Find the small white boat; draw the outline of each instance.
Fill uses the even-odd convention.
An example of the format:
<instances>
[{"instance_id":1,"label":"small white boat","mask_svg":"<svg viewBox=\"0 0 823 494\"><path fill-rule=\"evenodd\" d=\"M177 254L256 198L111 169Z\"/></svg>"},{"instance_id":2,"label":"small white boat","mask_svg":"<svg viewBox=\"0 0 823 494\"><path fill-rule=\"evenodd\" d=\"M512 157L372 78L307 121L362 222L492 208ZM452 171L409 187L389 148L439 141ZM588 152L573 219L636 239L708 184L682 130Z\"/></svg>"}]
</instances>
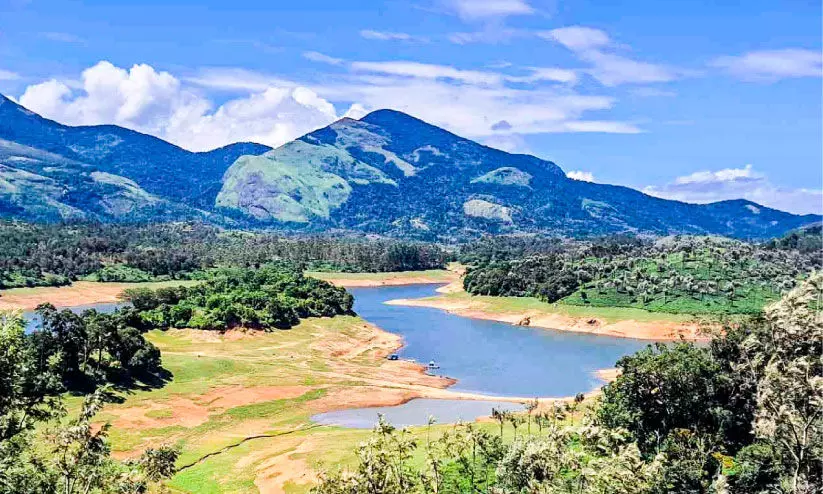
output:
<instances>
[{"instance_id":1,"label":"small white boat","mask_svg":"<svg viewBox=\"0 0 823 494\"><path fill-rule=\"evenodd\" d=\"M427 369L438 369L440 368L439 364L438 366L434 360L433 360L431 361L430 361L427 367L429 368Z\"/></svg>"}]
</instances>

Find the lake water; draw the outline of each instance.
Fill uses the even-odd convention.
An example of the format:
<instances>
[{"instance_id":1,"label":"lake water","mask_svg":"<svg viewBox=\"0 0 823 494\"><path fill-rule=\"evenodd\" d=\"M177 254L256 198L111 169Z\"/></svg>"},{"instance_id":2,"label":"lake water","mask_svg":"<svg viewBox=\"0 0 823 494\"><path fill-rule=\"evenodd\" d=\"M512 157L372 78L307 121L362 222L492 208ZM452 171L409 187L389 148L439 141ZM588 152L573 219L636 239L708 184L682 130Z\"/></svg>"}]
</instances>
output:
<instances>
[{"instance_id":1,"label":"lake water","mask_svg":"<svg viewBox=\"0 0 823 494\"><path fill-rule=\"evenodd\" d=\"M94 309L101 313L111 313L120 308L129 304L126 302L115 302L111 303L101 303L85 305L81 305L68 307L57 307L59 310L68 309L79 314L86 310ZM42 325L42 320L36 312L32 311L27 311L22 314L26 321L26 331L29 332L39 329Z\"/></svg>"},{"instance_id":2,"label":"lake water","mask_svg":"<svg viewBox=\"0 0 823 494\"><path fill-rule=\"evenodd\" d=\"M470 422L481 416L490 416L492 408L510 411L524 411L524 406L518 403L490 401L425 399L420 398L397 406L350 409L331 412L316 415L311 419L315 422L326 425L335 425L350 428L369 429L373 427L378 420L378 415L383 415L388 422L397 427L426 425L430 416L436 417L436 423L443 423Z\"/></svg>"},{"instance_id":3,"label":"lake water","mask_svg":"<svg viewBox=\"0 0 823 494\"><path fill-rule=\"evenodd\" d=\"M649 345L647 341L516 326L504 323L461 317L439 309L385 305L385 301L402 298L417 298L436 295L436 285L411 285L406 286L350 289L355 298L354 310L364 319L388 331L401 335L406 345L398 352L401 357L425 363L434 360L440 367L435 373L459 380L451 389L498 396L541 397L562 397L590 391L603 383L593 374L597 369L611 368L621 356L633 353ZM458 417L488 415L494 403L475 404L465 400L427 400L417 399L397 407L357 409L317 415L314 420L323 423L350 426L364 426L364 418L371 418L369 425L374 425L378 411L411 425L424 425L430 411L441 414L440 422L452 421Z\"/></svg>"},{"instance_id":4,"label":"lake water","mask_svg":"<svg viewBox=\"0 0 823 494\"><path fill-rule=\"evenodd\" d=\"M647 341L575 333L516 326L504 323L461 317L439 309L385 305L386 301L403 298L417 298L436 295L437 285L409 285L405 286L350 289L355 297L354 309L360 317L388 331L401 335L405 344L398 352L401 357L425 363L433 360L441 367L433 372L459 380L451 389L490 395L489 401L416 399L399 406L352 409L319 414L311 418L318 423L358 428L372 428L379 413L396 426L425 425L431 414L441 423L455 422L489 415L492 408L512 410L522 409L522 405L494 401L493 396L536 397L561 397L589 391L603 383L593 375L596 370L612 367L621 356L636 352L648 345ZM78 313L91 308L109 314L125 303L101 303L68 308ZM42 321L34 312L25 312L29 331L39 328Z\"/></svg>"}]
</instances>

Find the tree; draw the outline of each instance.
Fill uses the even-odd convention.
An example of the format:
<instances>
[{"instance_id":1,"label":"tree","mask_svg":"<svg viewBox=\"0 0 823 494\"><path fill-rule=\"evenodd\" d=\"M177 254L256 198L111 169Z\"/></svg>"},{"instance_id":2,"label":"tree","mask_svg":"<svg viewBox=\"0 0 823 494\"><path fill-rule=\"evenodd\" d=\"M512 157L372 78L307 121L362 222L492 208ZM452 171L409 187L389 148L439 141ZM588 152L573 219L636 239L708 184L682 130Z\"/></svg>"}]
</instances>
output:
<instances>
[{"instance_id":1,"label":"tree","mask_svg":"<svg viewBox=\"0 0 823 494\"><path fill-rule=\"evenodd\" d=\"M772 444L789 471L785 479L788 493L808 492L823 485L823 388L823 285L823 274L817 273L778 302L766 309L762 325L754 330L743 342L744 358L738 370L760 376L757 387L757 410L754 423L756 435Z\"/></svg>"}]
</instances>

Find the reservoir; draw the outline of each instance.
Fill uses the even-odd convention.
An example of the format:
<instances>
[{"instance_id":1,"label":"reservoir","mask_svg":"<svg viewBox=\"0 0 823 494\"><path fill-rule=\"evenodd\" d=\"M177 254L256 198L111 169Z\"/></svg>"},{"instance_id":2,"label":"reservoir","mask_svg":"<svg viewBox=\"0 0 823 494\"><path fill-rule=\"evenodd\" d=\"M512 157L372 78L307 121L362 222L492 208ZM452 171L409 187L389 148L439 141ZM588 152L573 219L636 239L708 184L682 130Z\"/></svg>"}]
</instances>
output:
<instances>
[{"instance_id":1,"label":"reservoir","mask_svg":"<svg viewBox=\"0 0 823 494\"><path fill-rule=\"evenodd\" d=\"M518 326L500 322L466 318L438 309L384 304L389 300L435 296L437 285L409 285L403 286L349 289L355 298L354 308L359 316L385 330L403 336L404 346L398 352L400 358L414 360L424 364L434 360L440 368L430 372L457 379L457 383L450 389L490 395L490 402L474 402L463 400L414 400L402 405L377 409L353 409L317 415L313 418L316 422L354 427L366 427L375 423L378 413L383 413L389 421L401 425L423 425L429 414L435 415L441 423L490 414L491 407L503 405L492 401L494 396L535 397L566 397L590 391L603 384L594 374L598 369L611 368L620 357L637 351L649 345L648 341Z\"/></svg>"}]
</instances>

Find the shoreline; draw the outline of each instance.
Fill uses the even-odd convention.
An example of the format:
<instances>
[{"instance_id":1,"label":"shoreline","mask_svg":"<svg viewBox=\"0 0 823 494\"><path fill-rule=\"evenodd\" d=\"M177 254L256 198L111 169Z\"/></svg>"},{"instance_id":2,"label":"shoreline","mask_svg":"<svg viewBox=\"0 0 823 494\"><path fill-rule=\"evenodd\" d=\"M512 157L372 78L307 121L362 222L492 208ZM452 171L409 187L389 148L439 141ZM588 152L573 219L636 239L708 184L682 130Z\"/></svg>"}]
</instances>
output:
<instances>
[{"instance_id":1,"label":"shoreline","mask_svg":"<svg viewBox=\"0 0 823 494\"><path fill-rule=\"evenodd\" d=\"M328 282L336 286L346 288L357 288L412 285L421 284L450 284L459 279L459 274L448 270L430 270L418 272L413 271L381 273L344 273L322 272L307 272L306 275Z\"/></svg>"},{"instance_id":2,"label":"shoreline","mask_svg":"<svg viewBox=\"0 0 823 494\"><path fill-rule=\"evenodd\" d=\"M652 341L709 341L712 336L701 332L701 325L696 322L680 322L663 320L657 321L640 321L629 319L612 322L596 317L571 316L565 314L534 310L514 311L492 311L479 302L468 299L462 300L441 296L416 299L397 299L384 302L388 305L431 308L442 310L463 317L507 323L512 325L534 327L544 329ZM458 291L450 284L437 290L442 293L454 293Z\"/></svg>"},{"instance_id":3,"label":"shoreline","mask_svg":"<svg viewBox=\"0 0 823 494\"><path fill-rule=\"evenodd\" d=\"M14 310L29 311L33 310L42 303L50 303L59 308L65 308L103 303L116 303L122 301L121 296L126 289L143 287L154 288L192 284L197 282L189 280L172 280L172 281L138 282L131 283L125 282L108 282L76 281L69 285L22 288L13 288L0 291L0 310Z\"/></svg>"},{"instance_id":4,"label":"shoreline","mask_svg":"<svg viewBox=\"0 0 823 494\"><path fill-rule=\"evenodd\" d=\"M330 404L332 410L365 407L396 406L418 398L453 400L498 401L520 403L537 398L539 402L563 401L574 397L528 397L506 396L459 391L449 389L459 381L451 377L430 375L425 365L417 362L401 361L402 365L386 360L387 356L400 350L405 345L401 336L364 321L371 334L367 341L358 345L352 342L353 347L336 349L330 356L334 358L341 354L369 352L375 356L374 363L380 363L364 380L372 389L369 397L362 397L349 404L345 398L339 403ZM59 307L67 307L118 302L123 290L141 286L161 286L176 282L156 282L138 283L78 281L70 285L58 287L41 287L5 290L0 292L0 310L31 310L41 303L49 302ZM329 278L325 280L339 286L352 287L372 287L423 284L443 285L436 290L441 293L451 293L462 291L459 273L451 269L423 274L411 272L368 274L369 278L359 278L356 273L344 278ZM424 303L419 300L392 300L386 304L413 305L441 308L438 304ZM380 372L386 370L387 366L398 371L394 379L381 379ZM491 313L482 318L472 311L466 312L449 310L461 316L490 319ZM220 338L234 338L246 331L239 329L220 334ZM587 396L596 394L600 387L583 392ZM594 375L605 382L609 382L597 370ZM507 317L503 322L510 322L511 317Z\"/></svg>"}]
</instances>

